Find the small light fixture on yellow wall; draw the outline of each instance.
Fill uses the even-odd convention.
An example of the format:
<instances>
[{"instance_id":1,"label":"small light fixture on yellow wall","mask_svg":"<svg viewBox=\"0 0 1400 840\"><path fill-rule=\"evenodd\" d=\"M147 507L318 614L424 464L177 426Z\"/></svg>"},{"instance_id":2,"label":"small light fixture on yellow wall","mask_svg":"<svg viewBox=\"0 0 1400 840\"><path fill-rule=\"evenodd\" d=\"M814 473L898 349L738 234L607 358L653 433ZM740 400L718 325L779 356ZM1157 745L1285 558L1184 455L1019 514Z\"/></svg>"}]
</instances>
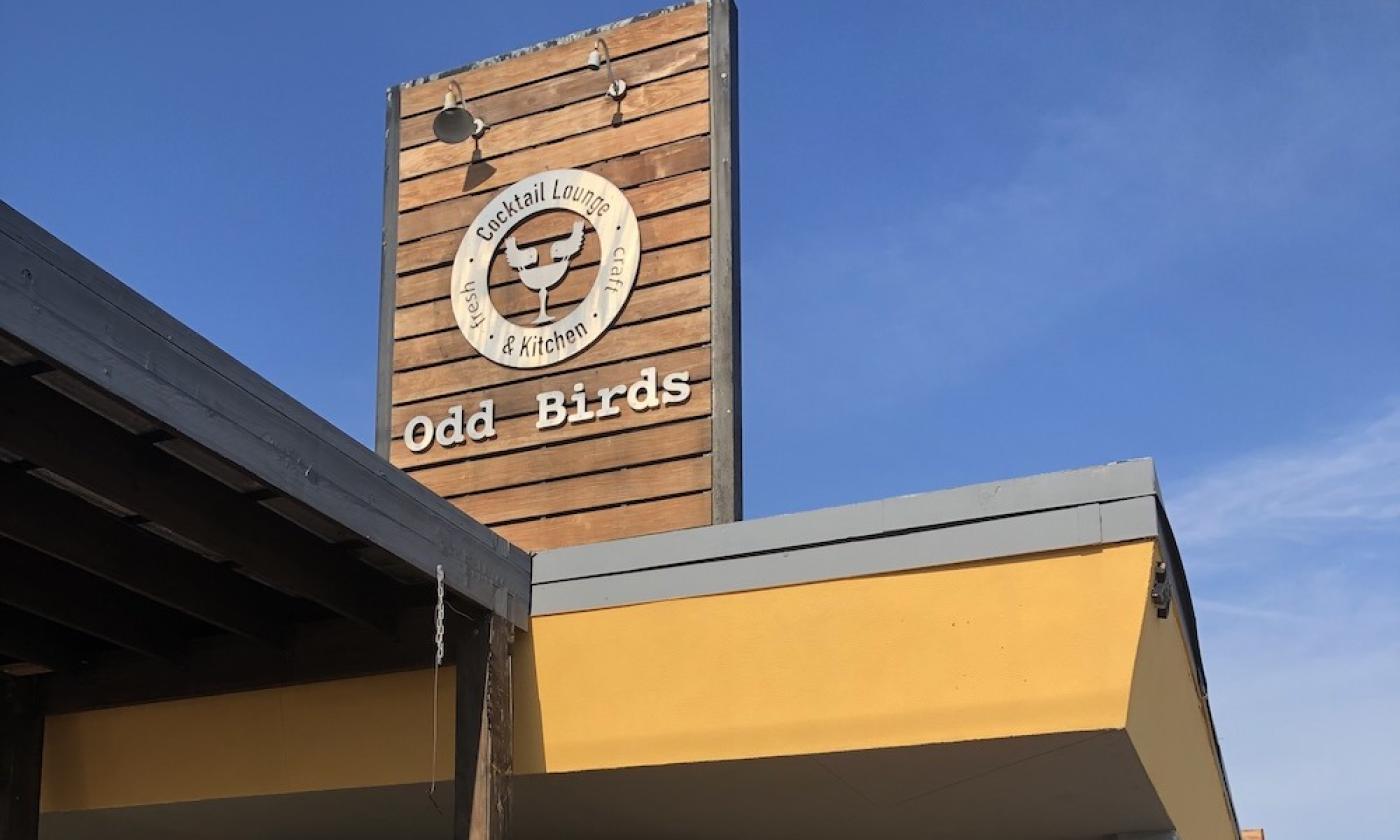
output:
<instances>
[{"instance_id":1,"label":"small light fixture on yellow wall","mask_svg":"<svg viewBox=\"0 0 1400 840\"><path fill-rule=\"evenodd\" d=\"M610 54L606 42L599 37L595 42L587 60L588 66L595 70L605 66L607 70L609 82L606 94L615 101L621 101L626 93L626 82L614 75Z\"/></svg>"},{"instance_id":2,"label":"small light fixture on yellow wall","mask_svg":"<svg viewBox=\"0 0 1400 840\"><path fill-rule=\"evenodd\" d=\"M460 143L469 138L479 138L488 130L485 122L468 111L463 101L462 89L455 80L449 80L450 89L444 94L444 104L442 109L433 121L433 131L438 140L452 144Z\"/></svg>"}]
</instances>

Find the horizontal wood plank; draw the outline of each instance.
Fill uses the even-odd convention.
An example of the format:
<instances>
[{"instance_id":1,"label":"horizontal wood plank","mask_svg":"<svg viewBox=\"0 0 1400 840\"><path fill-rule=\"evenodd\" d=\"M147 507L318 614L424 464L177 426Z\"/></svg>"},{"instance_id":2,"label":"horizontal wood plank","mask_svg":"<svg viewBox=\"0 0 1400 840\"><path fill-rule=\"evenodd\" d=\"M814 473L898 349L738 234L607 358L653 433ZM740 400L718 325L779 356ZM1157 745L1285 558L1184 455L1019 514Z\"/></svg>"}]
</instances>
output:
<instances>
[{"instance_id":1,"label":"horizontal wood plank","mask_svg":"<svg viewBox=\"0 0 1400 840\"><path fill-rule=\"evenodd\" d=\"M606 84L606 73L585 66L566 74L497 93L473 97L472 92L464 90L468 109L492 126L591 98L602 98ZM615 74L631 87L708 66L708 36L702 35L617 60L613 65ZM405 149L436 141L431 125L439 112L435 110L402 119L400 123L400 148Z\"/></svg>"},{"instance_id":2,"label":"horizontal wood plank","mask_svg":"<svg viewBox=\"0 0 1400 840\"><path fill-rule=\"evenodd\" d=\"M605 98L606 73L584 66L594 38L585 37L494 61L447 77L401 88L396 230L390 459L427 487L525 547L536 549L704 525L712 519L710 295L710 165L708 5L699 3L606 31L616 73L630 88L620 104ZM543 170L575 168L595 172L624 190L639 219L643 247L636 286L614 325L585 352L547 369L511 369L480 357L458 330L449 299L453 259L474 218L503 187ZM632 383L647 366L666 374L688 370L692 391L687 402L638 413L623 404L620 416L543 430L536 428L539 392L554 390L570 393L577 382L593 397L601 388ZM439 421L458 403L470 413L488 397L495 405L496 436L486 441L410 454L402 440L403 425L420 413ZM479 144L483 159L469 163L477 144L441 144L431 132L449 77L461 82L468 108L492 126ZM585 297L598 273L598 238L591 235L547 300L552 315L560 316ZM498 254L488 270L492 301L506 318L522 323L533 318L539 302ZM572 220L565 212L536 215L511 231L521 247L540 247L569 234Z\"/></svg>"},{"instance_id":3,"label":"horizontal wood plank","mask_svg":"<svg viewBox=\"0 0 1400 840\"><path fill-rule=\"evenodd\" d=\"M621 102L602 96L491 127L479 143L450 143L435 142L403 151L399 155L399 178L405 181L449 168L464 165L478 152L488 161L514 152L597 130L614 128L683 106L706 101L708 97L708 69L697 69L629 89Z\"/></svg>"},{"instance_id":4,"label":"horizontal wood plank","mask_svg":"<svg viewBox=\"0 0 1400 840\"><path fill-rule=\"evenodd\" d=\"M669 249L643 254L635 287L639 289L704 272L708 266L708 251L706 242L691 242L690 250L670 256ZM442 296L423 303L402 308L395 313L395 339L402 340L457 327L455 317L444 286ZM591 288L597 277L597 263L572 268L548 297L549 309L557 315L584 297ZM528 288L518 283L492 286L492 299L498 310L517 323L521 322L517 316L526 313L532 314L538 310L538 296ZM665 255L651 260L652 255Z\"/></svg>"},{"instance_id":5,"label":"horizontal wood plank","mask_svg":"<svg viewBox=\"0 0 1400 840\"><path fill-rule=\"evenodd\" d=\"M661 146L588 165L581 168L600 175L624 190L647 183L691 172L709 169L709 138L699 135ZM494 194L479 193L434 204L401 214L398 223L398 241L403 243L450 230L466 228Z\"/></svg>"},{"instance_id":6,"label":"horizontal wood plank","mask_svg":"<svg viewBox=\"0 0 1400 840\"><path fill-rule=\"evenodd\" d=\"M692 385L710 379L710 350L702 346L565 373L551 375L497 387L489 385L476 391L458 393L424 402L394 407L390 416L394 438L402 437L402 429L413 416L423 415L436 418L444 417L449 409L458 404L475 406L480 399L489 397L493 401L497 420L536 413L538 406L536 397L539 392L554 390L571 392L574 384L582 384L589 393L596 393L598 389L636 380L645 367L656 367L660 375L680 371L689 371Z\"/></svg>"},{"instance_id":7,"label":"horizontal wood plank","mask_svg":"<svg viewBox=\"0 0 1400 840\"><path fill-rule=\"evenodd\" d=\"M581 475L705 453L711 449L711 426L708 417L555 446L549 446L496 457L478 458L414 472L414 478L444 497L454 497Z\"/></svg>"},{"instance_id":8,"label":"horizontal wood plank","mask_svg":"<svg viewBox=\"0 0 1400 840\"><path fill-rule=\"evenodd\" d=\"M612 328L634 324L708 306L710 286L709 277L705 275L650 286L634 291ZM466 340L461 331L454 325L448 329L394 342L394 369L400 371L475 357L481 355ZM537 311L529 308L514 313Z\"/></svg>"},{"instance_id":9,"label":"horizontal wood plank","mask_svg":"<svg viewBox=\"0 0 1400 840\"><path fill-rule=\"evenodd\" d=\"M637 289L703 273L708 269L708 243L701 241L642 254L636 285ZM455 318L444 287L442 297L399 310L395 320L396 337L401 339L457 327ZM582 300L596 280L596 264L571 270L548 297L549 309L559 315L562 308ZM533 314L538 308L538 297L522 284L504 284L492 287L492 298L499 310L518 323L523 323L517 316L523 313Z\"/></svg>"},{"instance_id":10,"label":"horizontal wood plank","mask_svg":"<svg viewBox=\"0 0 1400 840\"><path fill-rule=\"evenodd\" d=\"M701 240L643 253L639 268L638 285L644 285L709 271L709 243ZM450 268L437 272L432 278L424 277L410 290L415 299L424 302L446 299L450 288ZM406 280L420 280L420 274L401 279L401 287L407 285Z\"/></svg>"},{"instance_id":11,"label":"horizontal wood plank","mask_svg":"<svg viewBox=\"0 0 1400 840\"><path fill-rule=\"evenodd\" d=\"M512 543L533 552L566 546L600 542L707 525L711 524L712 510L711 492L707 491L690 495L620 506L596 511L530 520L499 526L493 530Z\"/></svg>"},{"instance_id":12,"label":"horizontal wood plank","mask_svg":"<svg viewBox=\"0 0 1400 840\"><path fill-rule=\"evenodd\" d=\"M707 201L709 192L708 172L702 171L646 184L628 192L627 197L639 219L639 226L644 248L653 248L662 243L655 241L658 229L669 237L663 242L676 242L676 235L670 231L682 220L650 221L660 214ZM397 247L396 272L402 274L437 265L450 264L454 259L467 230L463 228L440 233ZM519 247L527 247L568 235L577 216L567 212L554 212L531 218L514 233ZM595 235L591 237L594 249L575 258L577 264L583 264L590 258L596 260L597 243ZM497 260L502 265L494 266L498 279L506 279L511 275L503 260Z\"/></svg>"},{"instance_id":13,"label":"horizontal wood plank","mask_svg":"<svg viewBox=\"0 0 1400 840\"><path fill-rule=\"evenodd\" d=\"M686 277L704 273L708 266L708 244L700 241L643 255L635 288L637 290ZM398 342L457 327L450 300L444 297L405 308L396 313L395 328ZM581 300L596 279L596 267L585 267L567 273L561 284L549 297L549 308L557 313L563 307ZM537 311L538 302L522 284L496 286L492 291L492 297L499 310L513 317L521 313ZM400 370L421 365L408 363L406 355L394 368Z\"/></svg>"},{"instance_id":14,"label":"horizontal wood plank","mask_svg":"<svg viewBox=\"0 0 1400 840\"><path fill-rule=\"evenodd\" d=\"M710 489L711 468L709 455L704 455L673 461L612 471L461 497L452 500L453 504L479 521L491 525L551 514L565 513Z\"/></svg>"},{"instance_id":15,"label":"horizontal wood plank","mask_svg":"<svg viewBox=\"0 0 1400 840\"><path fill-rule=\"evenodd\" d=\"M536 418L534 414L496 422L497 437L487 440L444 449L435 445L420 453L411 453L399 438L391 444L391 462L399 468L412 471L434 464L563 443L706 416L710 413L710 382L693 385L690 399L684 403L666 406L643 412L636 412L625 407L621 415L605 420L565 425L545 430L536 429Z\"/></svg>"},{"instance_id":16,"label":"horizontal wood plank","mask_svg":"<svg viewBox=\"0 0 1400 840\"><path fill-rule=\"evenodd\" d=\"M708 205L700 205L649 217L639 223L639 235L643 244L644 260L646 251L707 238L710 232L710 214ZM488 273L489 285L493 288L518 283L518 274L510 268L503 255L498 253ZM585 239L584 247L574 259L578 266L596 265L600 257L600 248L596 236ZM552 239L566 234L562 226L555 228L557 222L552 219L542 219L527 240L537 244L550 241L540 239L541 232L549 232Z\"/></svg>"},{"instance_id":17,"label":"horizontal wood plank","mask_svg":"<svg viewBox=\"0 0 1400 840\"><path fill-rule=\"evenodd\" d=\"M444 76L439 79L402 87L400 113L407 116L440 108L451 81L457 81L468 98L488 94L570 72L584 66L593 44L593 38L583 38ZM708 25L707 4L698 4L645 19L611 30L604 34L611 57L618 59L666 44L706 33Z\"/></svg>"},{"instance_id":18,"label":"horizontal wood plank","mask_svg":"<svg viewBox=\"0 0 1400 840\"><path fill-rule=\"evenodd\" d=\"M494 169L491 174L472 187L471 193L495 191L528 175L550 169L579 168L597 162L707 133L709 129L709 109L707 103L695 103L614 128L606 128L502 156L489 162ZM401 183L398 190L398 207L400 212L459 197L465 193L467 167L458 166Z\"/></svg>"},{"instance_id":19,"label":"horizontal wood plank","mask_svg":"<svg viewBox=\"0 0 1400 840\"><path fill-rule=\"evenodd\" d=\"M666 250L679 244L694 243L703 246L709 230L709 215L703 206L647 220L640 227L644 248L638 267L638 284L660 282L691 272L700 262L692 251L674 253ZM454 323L448 294L451 279L449 274L446 287L439 287L440 295L426 302L398 309L395 313L394 338L405 338L447 328ZM581 291L577 300L595 283L600 250L595 236L586 240L583 249L550 297L562 304L571 291ZM496 259L488 272L488 286L499 310L515 312L521 301L518 276L502 259Z\"/></svg>"},{"instance_id":20,"label":"horizontal wood plank","mask_svg":"<svg viewBox=\"0 0 1400 840\"><path fill-rule=\"evenodd\" d=\"M705 343L709 340L710 328L708 309L610 330L584 353L563 362L557 370L574 370L599 364L655 354L667 350ZM498 385L538 377L540 370L504 368L480 356L440 365L394 374L391 382L394 404L410 403L489 384Z\"/></svg>"}]
</instances>

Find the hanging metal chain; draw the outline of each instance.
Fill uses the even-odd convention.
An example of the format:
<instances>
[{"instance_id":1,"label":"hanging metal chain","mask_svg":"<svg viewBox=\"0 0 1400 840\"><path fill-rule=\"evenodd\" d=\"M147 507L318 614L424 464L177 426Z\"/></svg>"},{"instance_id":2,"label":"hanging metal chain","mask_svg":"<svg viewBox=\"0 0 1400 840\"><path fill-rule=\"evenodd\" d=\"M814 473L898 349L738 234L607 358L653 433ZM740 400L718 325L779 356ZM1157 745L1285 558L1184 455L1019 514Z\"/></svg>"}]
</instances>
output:
<instances>
[{"instance_id":1,"label":"hanging metal chain","mask_svg":"<svg viewBox=\"0 0 1400 840\"><path fill-rule=\"evenodd\" d=\"M431 799L435 791L437 776L437 760L439 733L438 706L438 685L439 671L445 657L445 595L443 566L439 564L436 568L436 604L434 616L434 633L435 653L433 675L432 722L432 736L429 797Z\"/></svg>"}]
</instances>

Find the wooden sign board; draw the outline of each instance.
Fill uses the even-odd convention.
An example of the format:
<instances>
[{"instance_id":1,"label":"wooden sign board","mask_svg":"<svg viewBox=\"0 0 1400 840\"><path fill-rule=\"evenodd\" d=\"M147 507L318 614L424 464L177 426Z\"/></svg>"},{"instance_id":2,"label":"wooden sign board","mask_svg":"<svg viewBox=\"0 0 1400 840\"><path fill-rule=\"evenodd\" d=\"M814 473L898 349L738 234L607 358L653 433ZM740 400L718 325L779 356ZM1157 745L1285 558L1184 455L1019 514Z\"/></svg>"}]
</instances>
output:
<instances>
[{"instance_id":1,"label":"wooden sign board","mask_svg":"<svg viewBox=\"0 0 1400 840\"><path fill-rule=\"evenodd\" d=\"M730 521L740 518L738 191L735 16L730 0L679 5L390 89L388 110L377 433L379 454L522 548L536 550ZM468 112L489 126L481 137L454 144L437 140L433 123L458 89ZM627 85L620 101L608 96L609 70L588 64L595 46L606 46L613 74Z\"/></svg>"}]
</instances>

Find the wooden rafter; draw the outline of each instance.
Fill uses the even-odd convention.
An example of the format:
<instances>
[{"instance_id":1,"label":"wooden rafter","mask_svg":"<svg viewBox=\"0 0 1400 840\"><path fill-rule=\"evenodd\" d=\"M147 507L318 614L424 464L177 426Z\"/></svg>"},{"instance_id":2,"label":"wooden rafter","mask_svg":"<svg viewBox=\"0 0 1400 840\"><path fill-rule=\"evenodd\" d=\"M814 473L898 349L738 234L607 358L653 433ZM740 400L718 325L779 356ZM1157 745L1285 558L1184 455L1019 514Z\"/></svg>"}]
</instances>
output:
<instances>
[{"instance_id":1,"label":"wooden rafter","mask_svg":"<svg viewBox=\"0 0 1400 840\"><path fill-rule=\"evenodd\" d=\"M0 534L170 607L244 637L280 646L289 630L281 601L251 580L127 524L42 481L14 469L0 471L0 492L10 502L0 507Z\"/></svg>"},{"instance_id":2,"label":"wooden rafter","mask_svg":"<svg viewBox=\"0 0 1400 840\"><path fill-rule=\"evenodd\" d=\"M179 660L189 631L188 623L167 609L22 545L8 540L0 540L0 603L144 655L170 661Z\"/></svg>"},{"instance_id":3,"label":"wooden rafter","mask_svg":"<svg viewBox=\"0 0 1400 840\"><path fill-rule=\"evenodd\" d=\"M90 656L93 642L85 636L38 617L4 605L0 605L0 654L22 662L53 670L79 668Z\"/></svg>"},{"instance_id":4,"label":"wooden rafter","mask_svg":"<svg viewBox=\"0 0 1400 840\"><path fill-rule=\"evenodd\" d=\"M367 626L387 631L392 625L393 603L385 603L385 582L382 576L337 548L323 542L236 491L97 416L37 382L23 381L7 385L7 398L0 405L0 446L188 539L231 562L251 576L286 593L304 597Z\"/></svg>"}]
</instances>

